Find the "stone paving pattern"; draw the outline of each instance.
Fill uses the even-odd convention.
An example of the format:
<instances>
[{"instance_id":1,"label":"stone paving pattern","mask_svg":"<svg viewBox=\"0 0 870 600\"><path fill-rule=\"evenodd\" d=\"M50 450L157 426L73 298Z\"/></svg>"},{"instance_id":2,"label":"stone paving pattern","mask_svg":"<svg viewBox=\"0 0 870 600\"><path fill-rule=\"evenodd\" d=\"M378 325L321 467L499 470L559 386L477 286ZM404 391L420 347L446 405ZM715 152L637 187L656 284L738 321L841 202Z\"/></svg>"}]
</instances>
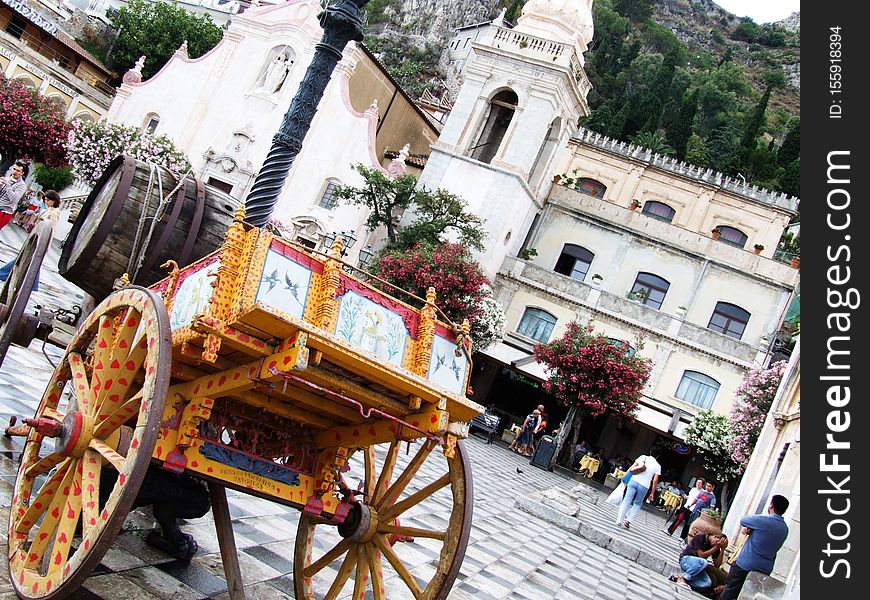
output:
<instances>
[{"instance_id":1,"label":"stone paving pattern","mask_svg":"<svg viewBox=\"0 0 870 600\"><path fill-rule=\"evenodd\" d=\"M534 516L541 492L555 487L568 491L578 483L563 475L539 469L498 442L488 446L483 439L474 435L465 443L473 468L474 516L467 553L449 599L510 600L576 599L581 600L661 600L701 597L667 580L665 563L673 563L679 553L679 541L660 532L665 520L661 512L644 508L630 532L613 524L617 509L603 501L609 491L591 483L589 493L599 495L594 505L584 496L579 521L584 528L569 530L552 523L554 515ZM195 536L201 548L190 564L184 564L144 544L145 533L155 525L148 508L132 511L120 536L82 588L69 597L75 600L180 600L227 599L226 586L211 515L186 523L182 528ZM292 574L294 542L299 513L281 505L228 490L228 499L247 598L254 600L293 598ZM28 348L11 347L0 373L0 424L5 425L10 415L32 415L53 368L41 351L42 342L36 341ZM56 274L56 245L41 273L41 288L30 303L66 307L82 301L83 293ZM22 440L0 438L0 542L4 564L8 508ZM437 564L437 554L424 544L414 541L396 547L415 575L424 576ZM443 522L443 501L437 494L417 507L402 524L433 527ZM10 260L25 236L12 224L0 231L0 261ZM7 564L0 565L0 600L15 598L8 580ZM441 474L427 473L428 461L408 489L409 494ZM386 581L389 599L409 596L394 576ZM47 344L45 350L55 364L63 353L61 349ZM413 447L409 456L402 452L400 463L411 459ZM352 589L347 585L341 597L348 598ZM651 560L637 560L642 550Z\"/></svg>"}]
</instances>

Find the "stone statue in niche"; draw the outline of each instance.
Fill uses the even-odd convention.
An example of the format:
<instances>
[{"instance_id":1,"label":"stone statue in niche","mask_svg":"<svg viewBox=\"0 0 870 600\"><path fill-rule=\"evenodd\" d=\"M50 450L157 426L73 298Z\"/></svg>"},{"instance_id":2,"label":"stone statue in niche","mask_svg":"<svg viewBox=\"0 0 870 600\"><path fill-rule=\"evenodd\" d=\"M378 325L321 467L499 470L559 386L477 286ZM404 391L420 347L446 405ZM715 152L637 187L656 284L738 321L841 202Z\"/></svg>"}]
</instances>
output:
<instances>
[{"instance_id":1,"label":"stone statue in niche","mask_svg":"<svg viewBox=\"0 0 870 600\"><path fill-rule=\"evenodd\" d=\"M293 62L285 52L279 52L270 63L266 71L261 84L253 91L255 91L267 94L272 94L276 93L280 90L293 63Z\"/></svg>"}]
</instances>

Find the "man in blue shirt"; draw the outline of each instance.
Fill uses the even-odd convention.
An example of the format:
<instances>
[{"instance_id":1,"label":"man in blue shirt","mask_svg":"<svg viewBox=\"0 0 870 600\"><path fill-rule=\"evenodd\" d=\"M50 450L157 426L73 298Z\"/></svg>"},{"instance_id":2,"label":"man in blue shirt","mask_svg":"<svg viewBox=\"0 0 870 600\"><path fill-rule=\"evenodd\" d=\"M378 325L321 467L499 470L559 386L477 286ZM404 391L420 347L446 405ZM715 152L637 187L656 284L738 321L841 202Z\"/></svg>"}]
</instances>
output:
<instances>
[{"instance_id":1,"label":"man in blue shirt","mask_svg":"<svg viewBox=\"0 0 870 600\"><path fill-rule=\"evenodd\" d=\"M769 575L772 571L777 553L784 543L788 535L788 527L782 516L789 506L789 502L784 496L774 495L769 506L767 515L748 515L740 521L744 533L748 535L746 541L729 571L724 589L718 600L736 600L750 571L756 571Z\"/></svg>"}]
</instances>

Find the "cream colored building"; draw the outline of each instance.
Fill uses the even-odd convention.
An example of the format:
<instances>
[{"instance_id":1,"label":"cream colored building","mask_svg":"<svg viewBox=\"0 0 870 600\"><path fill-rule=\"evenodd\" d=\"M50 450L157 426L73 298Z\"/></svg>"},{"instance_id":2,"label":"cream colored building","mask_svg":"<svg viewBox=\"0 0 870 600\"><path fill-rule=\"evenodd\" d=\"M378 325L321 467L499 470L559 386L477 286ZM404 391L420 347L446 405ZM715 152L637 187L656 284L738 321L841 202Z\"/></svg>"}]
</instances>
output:
<instances>
[{"instance_id":1,"label":"cream colored building","mask_svg":"<svg viewBox=\"0 0 870 600\"><path fill-rule=\"evenodd\" d=\"M767 363L771 341L779 328L799 279L798 269L772 259L777 242L797 208L797 199L747 186L715 172L686 165L582 129L574 135L559 160L560 184L553 184L518 255L506 258L495 280L498 299L507 312L505 341L485 351L492 362L534 380L546 380L546 370L530 356L533 345L559 337L569 321L592 322L596 331L634 346L637 335L645 339L640 354L653 360L653 369L634 423L610 417L587 421L582 438L605 449L607 455L637 456L656 443L672 449L662 463L688 478L701 474L700 463L693 464L693 452L681 442L685 428L700 410L709 409L727 416L734 400L734 393L747 370ZM505 388L494 380L505 372L485 365L477 380L480 403L498 402ZM494 387L501 393L485 398ZM712 230L719 229L720 237L714 240Z\"/></svg>"}]
</instances>

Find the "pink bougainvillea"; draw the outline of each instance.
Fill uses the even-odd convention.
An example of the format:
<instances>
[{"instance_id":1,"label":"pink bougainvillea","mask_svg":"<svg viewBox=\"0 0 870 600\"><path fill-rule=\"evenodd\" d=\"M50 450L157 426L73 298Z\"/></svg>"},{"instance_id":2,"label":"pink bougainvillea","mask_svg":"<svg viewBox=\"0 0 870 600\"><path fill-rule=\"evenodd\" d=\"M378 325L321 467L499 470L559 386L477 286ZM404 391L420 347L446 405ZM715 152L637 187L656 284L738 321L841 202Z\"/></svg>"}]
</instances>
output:
<instances>
[{"instance_id":1,"label":"pink bougainvillea","mask_svg":"<svg viewBox=\"0 0 870 600\"><path fill-rule=\"evenodd\" d=\"M742 471L748 462L757 441L767 415L771 408L786 366L785 361L779 361L767 369L760 368L749 371L736 391L736 400L732 408L729 419L734 435L731 444L731 455Z\"/></svg>"},{"instance_id":2,"label":"pink bougainvillea","mask_svg":"<svg viewBox=\"0 0 870 600\"><path fill-rule=\"evenodd\" d=\"M0 72L0 153L4 166L17 159L25 158L44 163L52 167L61 167L66 165L65 141L70 126L66 120L64 110L52 101L40 95L36 91L17 80L11 80Z\"/></svg>"},{"instance_id":3,"label":"pink bougainvillea","mask_svg":"<svg viewBox=\"0 0 870 600\"><path fill-rule=\"evenodd\" d=\"M467 248L458 244L446 243L435 246L419 243L409 250L389 252L378 259L372 271L375 275L420 298L425 298L428 288L434 286L437 296L436 304L450 320L458 324L467 318L473 327L475 322L483 313L481 302L489 293L487 286L489 282ZM399 296L402 300L418 306L417 301Z\"/></svg>"},{"instance_id":4,"label":"pink bougainvillea","mask_svg":"<svg viewBox=\"0 0 870 600\"><path fill-rule=\"evenodd\" d=\"M546 344L538 344L534 350L535 358L549 367L549 380L542 385L566 406L576 406L589 415L596 416L608 411L621 415L633 416L652 367L652 360L629 354L627 344L619 344L600 334L594 334L591 326L584 326L572 321L562 337Z\"/></svg>"}]
</instances>

